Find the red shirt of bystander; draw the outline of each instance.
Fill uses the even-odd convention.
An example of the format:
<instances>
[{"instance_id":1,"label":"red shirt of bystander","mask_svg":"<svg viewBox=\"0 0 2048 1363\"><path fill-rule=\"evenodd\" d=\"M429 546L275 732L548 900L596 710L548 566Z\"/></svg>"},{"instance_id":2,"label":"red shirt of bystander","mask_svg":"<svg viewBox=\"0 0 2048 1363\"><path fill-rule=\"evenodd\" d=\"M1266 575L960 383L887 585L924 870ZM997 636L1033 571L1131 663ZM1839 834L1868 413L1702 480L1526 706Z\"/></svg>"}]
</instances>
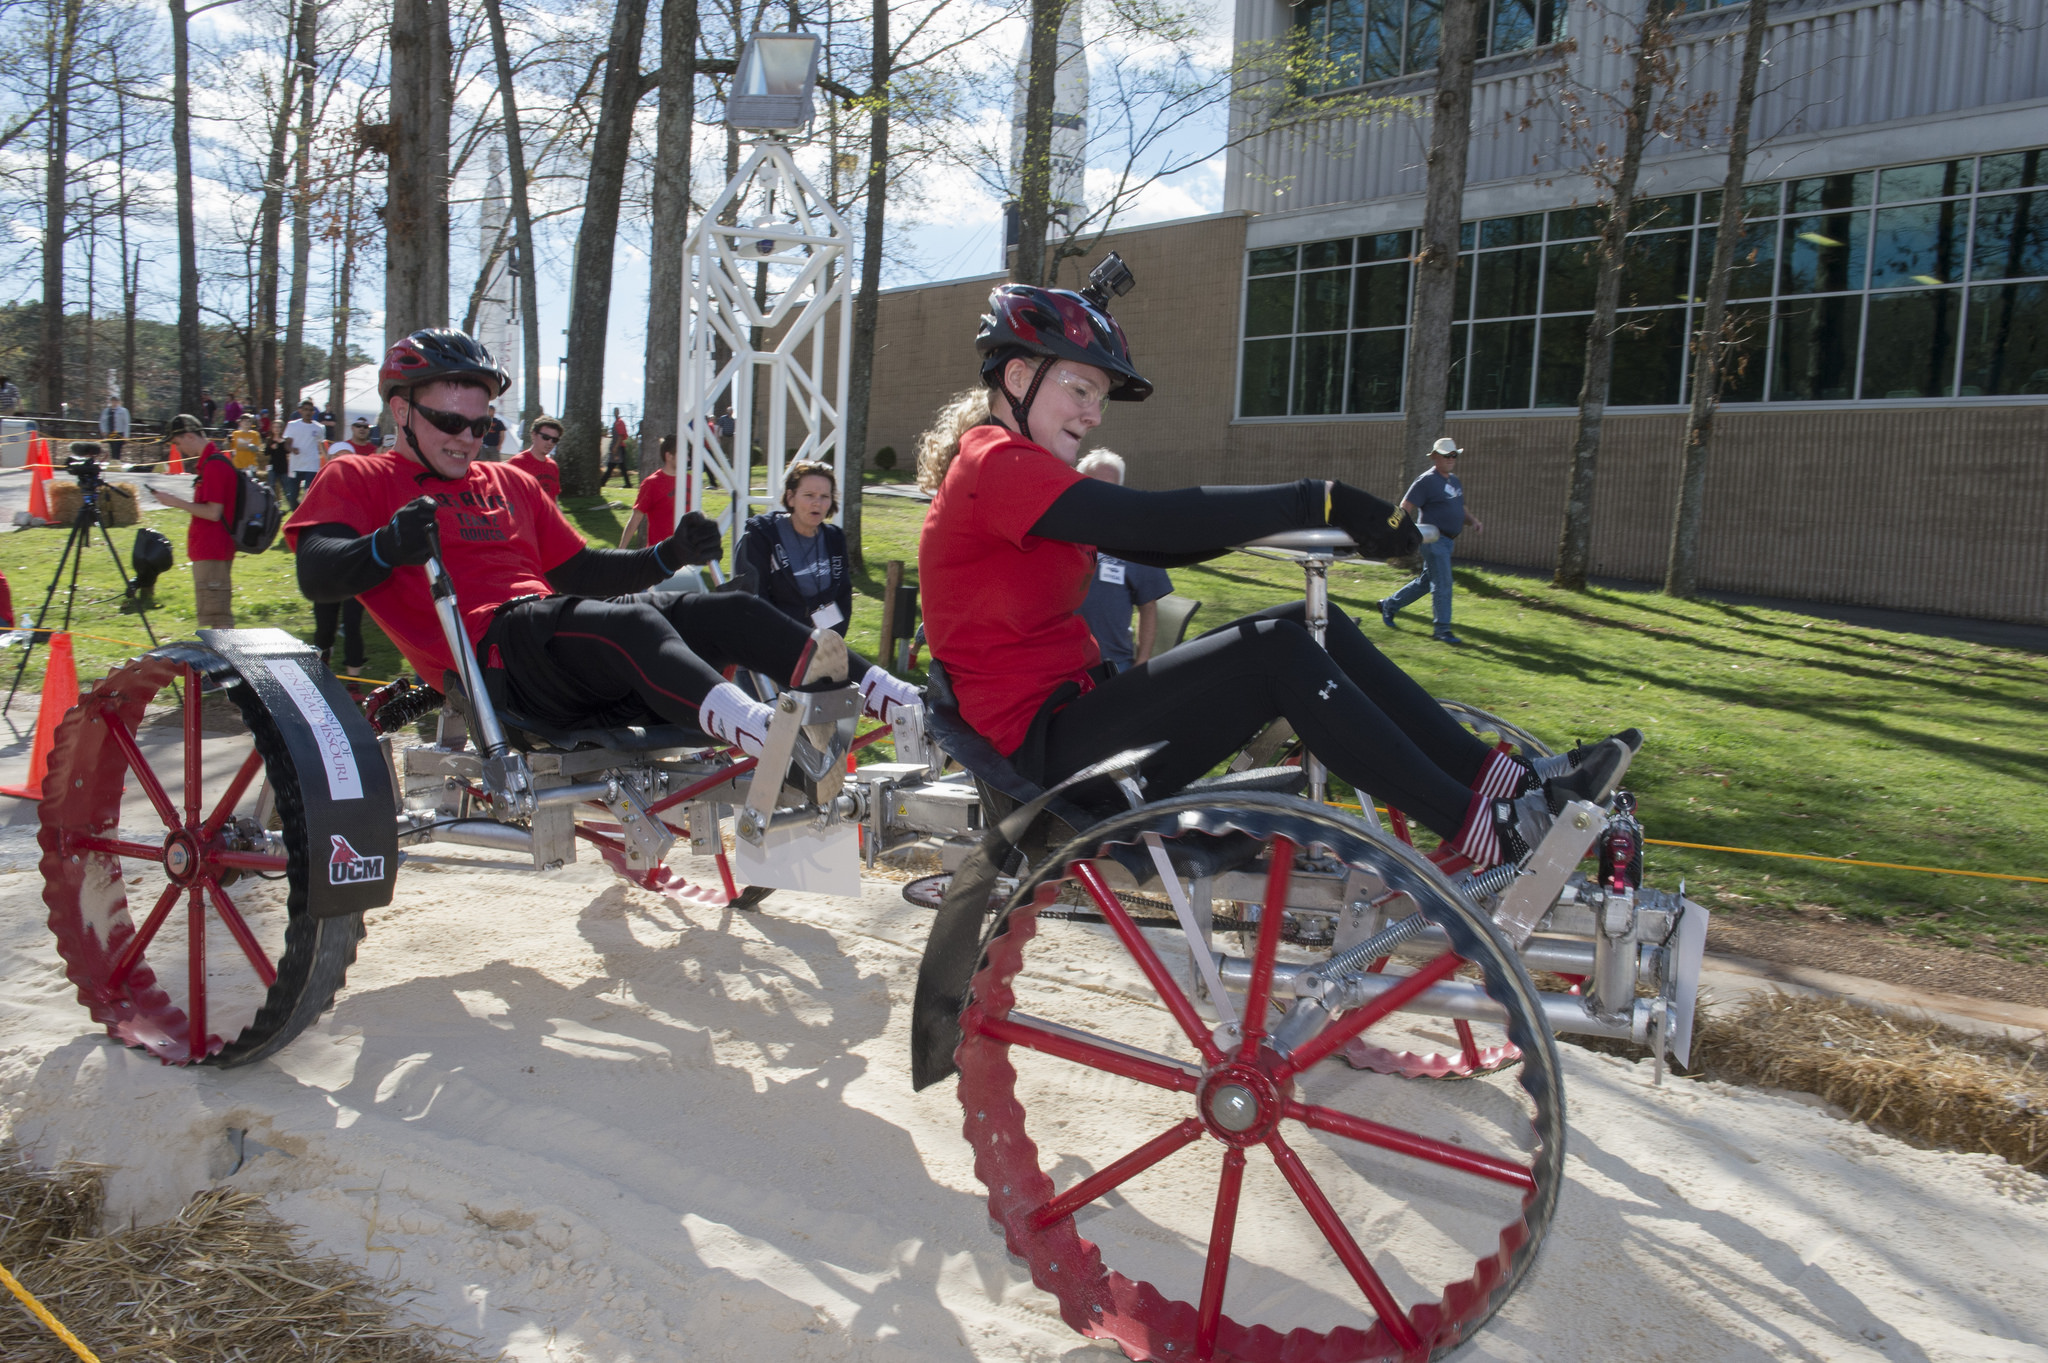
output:
<instances>
[{"instance_id":1,"label":"red shirt of bystander","mask_svg":"<svg viewBox=\"0 0 2048 1363\"><path fill-rule=\"evenodd\" d=\"M552 459L534 453L532 449L528 447L504 462L508 466L520 469L539 482L551 500L560 500L560 468Z\"/></svg>"},{"instance_id":2,"label":"red shirt of bystander","mask_svg":"<svg viewBox=\"0 0 2048 1363\"><path fill-rule=\"evenodd\" d=\"M1089 670L1100 661L1100 650L1086 621L1078 614L1094 571L1094 547L1038 538L1029 530L1060 495L1085 477L1042 447L998 425L970 428L927 513L919 547L919 579L930 651L946 665L967 722L1005 754L1016 751L1041 705L1065 680L1092 689Z\"/></svg>"},{"instance_id":3,"label":"red shirt of bystander","mask_svg":"<svg viewBox=\"0 0 2048 1363\"><path fill-rule=\"evenodd\" d=\"M210 520L196 515L191 517L188 527L187 556L190 561L222 561L234 558L236 547L228 527L228 519L233 516L238 488L237 471L231 462L210 441L199 459L191 500L200 503L219 503L222 508L221 519Z\"/></svg>"},{"instance_id":4,"label":"red shirt of bystander","mask_svg":"<svg viewBox=\"0 0 2048 1363\"><path fill-rule=\"evenodd\" d=\"M662 468L645 474L632 509L646 518L648 523L646 544L657 544L671 533L675 526L675 476Z\"/></svg>"},{"instance_id":5,"label":"red shirt of bystander","mask_svg":"<svg viewBox=\"0 0 2048 1363\"><path fill-rule=\"evenodd\" d=\"M465 630L472 645L484 634L498 606L517 596L555 594L545 574L585 548L585 543L537 483L507 463L473 462L462 481L441 480L392 449L369 455L347 454L330 461L283 529L288 542L296 550L299 532L313 525L338 524L364 535L380 529L398 509L423 494L435 498L442 555L462 606ZM453 665L434 612L423 566L398 566L384 582L360 595L363 605L428 685L437 686Z\"/></svg>"}]
</instances>

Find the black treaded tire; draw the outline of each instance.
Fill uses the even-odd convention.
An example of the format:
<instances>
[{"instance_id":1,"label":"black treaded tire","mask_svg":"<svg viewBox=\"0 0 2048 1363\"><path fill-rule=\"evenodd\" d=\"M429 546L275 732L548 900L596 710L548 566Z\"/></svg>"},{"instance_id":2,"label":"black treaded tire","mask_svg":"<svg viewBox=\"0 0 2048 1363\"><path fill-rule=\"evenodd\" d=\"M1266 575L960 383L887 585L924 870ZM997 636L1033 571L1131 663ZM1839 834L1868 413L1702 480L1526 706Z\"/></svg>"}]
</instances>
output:
<instances>
[{"instance_id":1,"label":"black treaded tire","mask_svg":"<svg viewBox=\"0 0 2048 1363\"><path fill-rule=\"evenodd\" d=\"M168 1064L206 1064L227 1069L252 1063L278 1052L333 1004L365 932L361 914L317 918L308 909L309 856L297 771L274 722L232 664L196 642L163 646L110 672L59 724L50 757L39 833L49 926L81 1002L116 1040L149 1051ZM283 951L272 964L275 974L253 1019L232 1039L212 1036L201 1017L196 1047L188 1004L167 994L146 949L122 979L113 980L116 956L137 930L118 868L123 859L164 863L164 857L79 847L78 839L119 839L122 795L131 765L109 727L119 723L132 736L151 701L172 682L183 682L186 714L215 694L230 698L245 724L272 792L286 850L287 904ZM205 860L191 884L201 890L220 881L219 868Z\"/></svg>"}]
</instances>

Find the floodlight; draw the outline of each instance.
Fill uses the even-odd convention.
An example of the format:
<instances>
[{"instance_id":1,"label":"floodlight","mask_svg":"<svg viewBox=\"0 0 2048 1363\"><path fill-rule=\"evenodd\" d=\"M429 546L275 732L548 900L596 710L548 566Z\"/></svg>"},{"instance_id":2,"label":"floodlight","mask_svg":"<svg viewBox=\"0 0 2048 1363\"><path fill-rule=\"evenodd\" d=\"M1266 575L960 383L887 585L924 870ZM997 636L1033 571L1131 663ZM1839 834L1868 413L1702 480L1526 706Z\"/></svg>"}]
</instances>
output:
<instances>
[{"instance_id":1,"label":"floodlight","mask_svg":"<svg viewBox=\"0 0 2048 1363\"><path fill-rule=\"evenodd\" d=\"M748 39L738 64L724 122L733 128L747 130L784 130L804 127L811 121L820 45L817 35L800 32L757 32Z\"/></svg>"}]
</instances>

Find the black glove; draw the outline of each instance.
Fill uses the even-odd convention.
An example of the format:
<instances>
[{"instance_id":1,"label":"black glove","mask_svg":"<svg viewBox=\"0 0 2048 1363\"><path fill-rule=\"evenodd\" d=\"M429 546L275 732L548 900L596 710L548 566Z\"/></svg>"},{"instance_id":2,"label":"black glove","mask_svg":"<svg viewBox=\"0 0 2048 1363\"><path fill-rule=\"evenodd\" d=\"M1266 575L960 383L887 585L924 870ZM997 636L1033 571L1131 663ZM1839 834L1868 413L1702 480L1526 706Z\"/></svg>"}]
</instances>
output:
<instances>
[{"instance_id":1,"label":"black glove","mask_svg":"<svg viewBox=\"0 0 2048 1363\"><path fill-rule=\"evenodd\" d=\"M1358 544L1362 555L1371 558L1394 558L1414 552L1421 541L1421 535L1408 514L1395 505L1342 482L1335 482L1331 491L1330 524L1348 533Z\"/></svg>"},{"instance_id":2,"label":"black glove","mask_svg":"<svg viewBox=\"0 0 2048 1363\"><path fill-rule=\"evenodd\" d=\"M400 508L385 526L374 533L373 549L378 560L390 566L425 564L433 556L437 505L431 497L422 496Z\"/></svg>"},{"instance_id":3,"label":"black glove","mask_svg":"<svg viewBox=\"0 0 2048 1363\"><path fill-rule=\"evenodd\" d=\"M699 512L691 511L683 515L674 531L662 546L662 561L677 567L714 562L723 555L723 539L716 523Z\"/></svg>"}]
</instances>

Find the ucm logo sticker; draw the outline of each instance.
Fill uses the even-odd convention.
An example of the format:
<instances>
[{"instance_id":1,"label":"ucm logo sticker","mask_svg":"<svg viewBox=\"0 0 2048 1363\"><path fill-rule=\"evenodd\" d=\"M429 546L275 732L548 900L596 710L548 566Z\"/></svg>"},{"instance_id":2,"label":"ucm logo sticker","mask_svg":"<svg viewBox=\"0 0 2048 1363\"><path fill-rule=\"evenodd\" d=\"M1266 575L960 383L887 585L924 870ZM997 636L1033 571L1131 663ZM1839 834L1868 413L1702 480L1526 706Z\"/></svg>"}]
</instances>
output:
<instances>
[{"instance_id":1,"label":"ucm logo sticker","mask_svg":"<svg viewBox=\"0 0 2048 1363\"><path fill-rule=\"evenodd\" d=\"M340 834L331 834L332 849L329 865L329 880L331 885L346 885L386 879L385 858L381 856L367 856L360 853Z\"/></svg>"}]
</instances>

